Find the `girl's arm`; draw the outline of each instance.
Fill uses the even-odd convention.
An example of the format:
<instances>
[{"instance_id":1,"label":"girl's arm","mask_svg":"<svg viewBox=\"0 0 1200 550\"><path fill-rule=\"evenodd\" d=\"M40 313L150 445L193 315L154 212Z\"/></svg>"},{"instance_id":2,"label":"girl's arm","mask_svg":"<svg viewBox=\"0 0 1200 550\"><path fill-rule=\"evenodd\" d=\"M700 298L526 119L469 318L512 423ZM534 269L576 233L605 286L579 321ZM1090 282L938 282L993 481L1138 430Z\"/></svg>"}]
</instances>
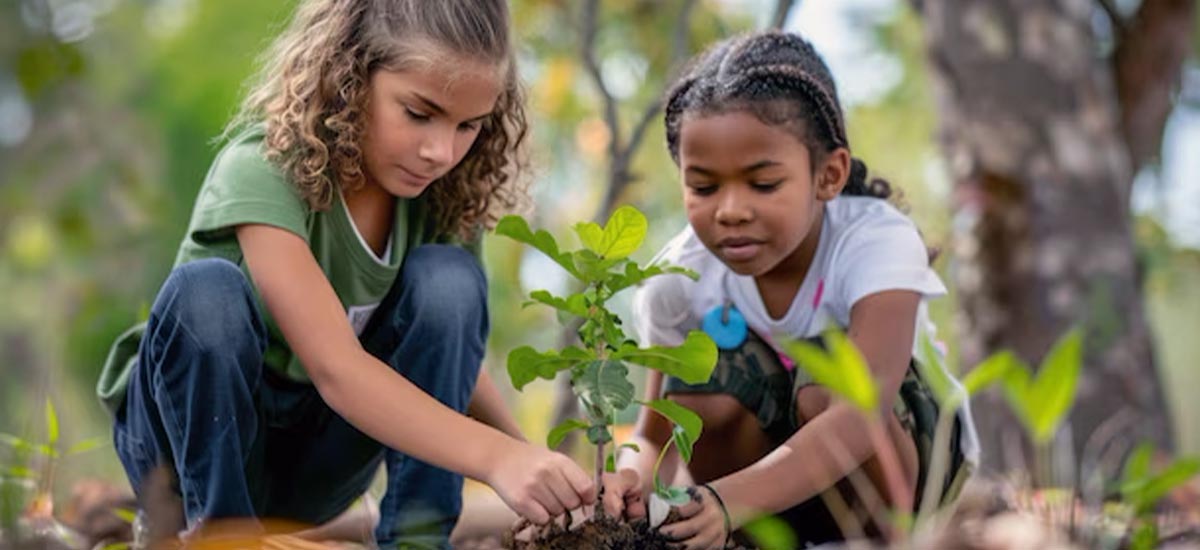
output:
<instances>
[{"instance_id":1,"label":"girl's arm","mask_svg":"<svg viewBox=\"0 0 1200 550\"><path fill-rule=\"evenodd\" d=\"M520 441L526 441L525 437L521 431L487 369L481 368L474 392L468 405L467 413L473 418L506 434Z\"/></svg>"},{"instance_id":2,"label":"girl's arm","mask_svg":"<svg viewBox=\"0 0 1200 550\"><path fill-rule=\"evenodd\" d=\"M734 531L747 521L764 513L777 513L817 495L858 468L877 452L871 441L868 420L849 404L836 399L829 408L806 423L782 445L754 464L709 484L721 497L728 509ZM915 329L915 320L921 296L913 291L891 290L870 295L856 302L852 309L848 336L861 351L871 369L879 389L881 413L887 418L911 360ZM720 511L706 491L700 491L704 502L694 506L690 504L681 512L690 519L664 527L663 532L679 540L685 540L688 548L703 548L724 538L724 522Z\"/></svg>"},{"instance_id":3,"label":"girl's arm","mask_svg":"<svg viewBox=\"0 0 1200 550\"><path fill-rule=\"evenodd\" d=\"M253 280L293 352L298 356L321 396L332 409L364 433L397 451L491 485L512 509L534 522L540 522L594 500L594 485L588 476L566 456L517 441L446 407L362 349L333 290L302 237L273 226L250 224L237 227L237 237Z\"/></svg>"}]
</instances>

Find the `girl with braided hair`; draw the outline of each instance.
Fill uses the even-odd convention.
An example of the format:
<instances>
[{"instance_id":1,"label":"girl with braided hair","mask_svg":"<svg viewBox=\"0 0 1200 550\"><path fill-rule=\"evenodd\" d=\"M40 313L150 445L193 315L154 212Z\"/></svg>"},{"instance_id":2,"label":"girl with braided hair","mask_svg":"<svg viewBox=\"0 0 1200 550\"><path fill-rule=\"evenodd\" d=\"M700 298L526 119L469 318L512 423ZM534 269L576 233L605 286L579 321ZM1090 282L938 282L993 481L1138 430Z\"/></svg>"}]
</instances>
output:
<instances>
[{"instance_id":1,"label":"girl with braided hair","mask_svg":"<svg viewBox=\"0 0 1200 550\"><path fill-rule=\"evenodd\" d=\"M202 532L212 519L261 517L322 525L344 512L367 490L382 463L388 478L375 539L381 547L448 547L448 536L461 511L463 476L484 481L517 513L538 524L595 499L592 479L568 457L527 443L481 365L488 331L485 275L479 263L478 235L523 193L514 176L526 124L505 0L305 0L265 58L261 81L253 88L202 186L176 261L149 313L149 321L126 332L111 351L97 391L114 416L114 445L134 489L145 499L146 479L157 466L173 474L180 511L150 510L149 533L174 537L173 524Z\"/></svg>"},{"instance_id":2,"label":"girl with braided hair","mask_svg":"<svg viewBox=\"0 0 1200 550\"><path fill-rule=\"evenodd\" d=\"M647 385L647 399L665 396L701 414L705 428L688 466L668 458L661 472L664 478L697 483L693 501L679 509L683 518L660 529L690 549L721 548L740 526L762 514L780 514L796 531L802 546L848 537L839 527L865 526L867 535L877 535L887 527L873 522L884 502L910 512L930 462L932 432L939 412L912 360L920 334L932 337L924 301L947 291L928 263L926 250L914 224L886 200L891 191L883 180L868 181L866 164L852 156L831 72L809 42L792 33L766 32L727 39L699 56L669 93L665 116L668 150L680 169L684 205L690 225L661 250L659 258L700 273L699 282L673 275L649 280L635 295L634 316L643 345L677 345L691 329L706 330L720 348L719 363L708 383L693 385L652 372ZM889 475L871 439L865 418L779 354L769 338L813 339L832 327L844 330L864 355L880 392L889 455L897 458ZM630 517L645 513L638 494L648 490L655 456L671 436L671 425L661 417L643 411L633 437L641 452L625 451L619 459L622 471L606 480L606 499L623 499ZM978 457L970 415L959 410L951 456L951 476ZM836 516L825 502L845 502L854 519ZM869 479L875 491L849 490L855 480ZM955 489L948 480L938 497Z\"/></svg>"}]
</instances>

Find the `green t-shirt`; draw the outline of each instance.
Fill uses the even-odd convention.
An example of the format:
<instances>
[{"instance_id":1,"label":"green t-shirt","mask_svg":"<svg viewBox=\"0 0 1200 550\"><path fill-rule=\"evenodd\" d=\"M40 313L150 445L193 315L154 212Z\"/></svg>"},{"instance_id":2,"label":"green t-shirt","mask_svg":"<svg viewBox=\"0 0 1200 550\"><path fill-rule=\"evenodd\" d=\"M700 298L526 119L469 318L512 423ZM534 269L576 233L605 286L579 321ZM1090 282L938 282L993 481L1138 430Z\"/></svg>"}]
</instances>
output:
<instances>
[{"instance_id":1,"label":"green t-shirt","mask_svg":"<svg viewBox=\"0 0 1200 550\"><path fill-rule=\"evenodd\" d=\"M214 257L223 258L237 264L249 276L235 233L236 226L251 223L272 225L287 230L304 238L342 304L355 331L360 332L397 277L406 251L426 242L444 242L452 239L434 236L422 199L397 199L390 250L383 261L369 251L355 228L339 193L335 193L332 206L324 211L311 210L293 185L262 153L262 128L252 128L232 140L217 156L199 192L186 235L175 260L175 267L194 260ZM111 412L121 405L145 326L141 323L122 334L111 348L97 386L98 396ZM269 341L264 360L266 366L292 380L307 381L306 371L291 351L255 288L260 312L268 330Z\"/></svg>"}]
</instances>

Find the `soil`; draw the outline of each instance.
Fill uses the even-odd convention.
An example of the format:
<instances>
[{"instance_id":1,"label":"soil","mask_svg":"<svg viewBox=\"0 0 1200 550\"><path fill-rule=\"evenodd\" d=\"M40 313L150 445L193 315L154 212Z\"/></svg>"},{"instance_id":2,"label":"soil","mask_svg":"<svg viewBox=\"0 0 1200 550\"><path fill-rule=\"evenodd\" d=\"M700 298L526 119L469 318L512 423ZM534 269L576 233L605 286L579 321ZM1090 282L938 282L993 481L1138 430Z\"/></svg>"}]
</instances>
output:
<instances>
[{"instance_id":1,"label":"soil","mask_svg":"<svg viewBox=\"0 0 1200 550\"><path fill-rule=\"evenodd\" d=\"M511 533L506 534L503 547L510 550L665 550L672 548L668 539L649 527L648 522L643 519L628 523L606 516L590 518L574 528L566 528L555 523L546 528L536 530L529 540L517 540Z\"/></svg>"},{"instance_id":2,"label":"soil","mask_svg":"<svg viewBox=\"0 0 1200 550\"><path fill-rule=\"evenodd\" d=\"M519 540L516 536L522 529L506 532L501 546L507 550L672 550L681 547L650 527L646 518L626 522L608 516L594 516L575 526L553 523L533 531L530 540ZM665 523L670 523L679 517L673 509L667 517ZM754 550L743 546L729 546L726 550Z\"/></svg>"}]
</instances>

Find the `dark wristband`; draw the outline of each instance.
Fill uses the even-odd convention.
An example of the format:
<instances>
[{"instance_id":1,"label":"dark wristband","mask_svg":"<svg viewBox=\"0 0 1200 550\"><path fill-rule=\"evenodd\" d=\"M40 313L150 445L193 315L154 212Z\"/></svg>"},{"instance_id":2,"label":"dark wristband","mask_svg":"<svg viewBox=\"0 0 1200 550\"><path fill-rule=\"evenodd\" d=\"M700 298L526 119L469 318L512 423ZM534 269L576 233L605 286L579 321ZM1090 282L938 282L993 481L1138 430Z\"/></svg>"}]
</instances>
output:
<instances>
[{"instance_id":1,"label":"dark wristband","mask_svg":"<svg viewBox=\"0 0 1200 550\"><path fill-rule=\"evenodd\" d=\"M706 483L701 485L703 487L708 490L720 507L723 515L724 525L726 535L725 540L725 545L727 546L731 539L732 534L731 527L731 519L726 506L722 498L712 486Z\"/></svg>"}]
</instances>

